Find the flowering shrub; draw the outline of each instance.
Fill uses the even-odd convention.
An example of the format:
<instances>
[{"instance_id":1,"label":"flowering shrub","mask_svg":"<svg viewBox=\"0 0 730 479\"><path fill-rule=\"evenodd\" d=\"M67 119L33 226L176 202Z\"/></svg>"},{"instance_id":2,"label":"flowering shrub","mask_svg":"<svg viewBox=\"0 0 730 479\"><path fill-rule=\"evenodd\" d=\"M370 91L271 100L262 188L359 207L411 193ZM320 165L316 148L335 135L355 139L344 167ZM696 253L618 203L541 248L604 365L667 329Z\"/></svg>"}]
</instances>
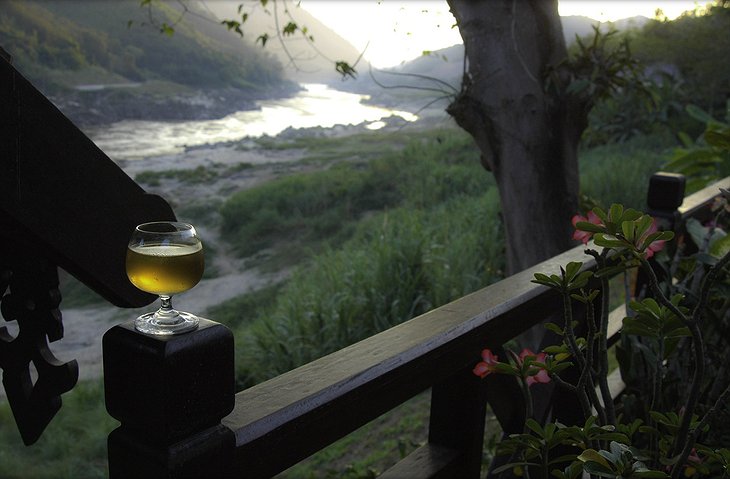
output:
<instances>
[{"instance_id":1,"label":"flowering shrub","mask_svg":"<svg viewBox=\"0 0 730 479\"><path fill-rule=\"evenodd\" d=\"M562 325L550 323L545 326L563 338L562 342L537 353L525 348L518 354L507 349L504 363L489 349L482 350L482 359L472 372L483 379L493 373L516 376L523 393L527 419L522 433L509 436L500 443L497 454L510 456L508 462L492 472L510 471L514 474L573 479L584 475L613 478L716 477L730 475L730 450L722 440L703 443L713 438L709 427L718 410L730 399L729 380L720 371L709 386L705 374L708 367L703 330L727 320L730 307L727 293L730 286L725 269L730 262L730 238L721 227L727 220L729 192L723 190L724 202L715 206L716 218L705 227L707 236L701 239L695 224L693 238L702 247L690 257L677 256L673 262L665 252L674 235L671 231L659 231L653 217L615 204L606 212L596 207L585 216L573 216L574 239L602 248L585 250L596 262L596 271L588 271L580 261L566 264L558 274L535 273L533 282L555 289L563 298L564 320ZM645 276L650 296L639 300L629 299L617 354L629 390L623 402L614 403L608 383L608 277L639 268ZM531 385L551 382L576 394L585 420L583 425L566 426L557 422L542 425L533 418ZM577 333L572 306L574 300L585 306L584 332ZM661 284L648 259L671 264ZM580 377L571 381L562 377L562 372L574 365Z\"/></svg>"}]
</instances>

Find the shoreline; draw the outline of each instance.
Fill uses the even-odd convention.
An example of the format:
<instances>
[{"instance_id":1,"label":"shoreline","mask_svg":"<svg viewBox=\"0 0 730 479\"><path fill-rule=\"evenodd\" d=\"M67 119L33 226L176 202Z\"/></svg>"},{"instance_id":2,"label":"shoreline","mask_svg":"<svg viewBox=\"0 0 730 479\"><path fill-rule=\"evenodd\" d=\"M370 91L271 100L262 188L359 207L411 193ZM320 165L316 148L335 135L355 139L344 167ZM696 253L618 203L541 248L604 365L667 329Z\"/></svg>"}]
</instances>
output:
<instances>
[{"instance_id":1,"label":"shoreline","mask_svg":"<svg viewBox=\"0 0 730 479\"><path fill-rule=\"evenodd\" d=\"M160 195L172 205L181 220L190 221L184 214L184 207L193 204L213 205L239 190L249 188L281 176L314 170L323 166L299 161L306 156L306 149L263 146L250 137L237 141L230 141L187 147L183 153L148 157L140 160L125 160L116 163L132 178L146 172L156 172L194 170L199 167L210 168L225 172L211 182L185 182L176 177L160 176L156 185L139 182L147 192ZM216 252L209 266L216 273L215 277L203 279L195 288L175 298L175 307L204 316L209 308L232 298L284 280L291 274L291 269L264 272L257 268L251 258L240 258L221 240L214 214L211 221L195 222L205 243L211 245ZM50 344L50 348L59 359L65 361L76 359L79 363L79 380L97 380L102 372L101 336L115 324L133 320L140 313L155 309L156 303L141 309L128 309L118 308L107 303L96 303L84 306L65 308L61 301L60 310L62 314L65 333L60 341ZM332 138L368 132L380 132L396 131L401 128L432 128L444 125L444 112L441 118L436 114L426 115L411 123L405 123L399 116L382 120L387 124L380 130L368 130L366 121L356 125L336 125L332 127L290 128L270 138L276 145L305 137ZM234 168L244 164L251 165L244 168Z\"/></svg>"},{"instance_id":2,"label":"shoreline","mask_svg":"<svg viewBox=\"0 0 730 479\"><path fill-rule=\"evenodd\" d=\"M182 121L219 119L237 111L251 111L259 109L257 101L292 98L304 88L298 83L286 82L263 91L251 91L230 87L214 89L187 89L183 91L169 92L173 87L152 81L131 85L122 85L101 84L88 88L69 90L63 93L49 94L48 97L61 112L80 128L102 128L114 123L127 120L154 121Z\"/></svg>"}]
</instances>

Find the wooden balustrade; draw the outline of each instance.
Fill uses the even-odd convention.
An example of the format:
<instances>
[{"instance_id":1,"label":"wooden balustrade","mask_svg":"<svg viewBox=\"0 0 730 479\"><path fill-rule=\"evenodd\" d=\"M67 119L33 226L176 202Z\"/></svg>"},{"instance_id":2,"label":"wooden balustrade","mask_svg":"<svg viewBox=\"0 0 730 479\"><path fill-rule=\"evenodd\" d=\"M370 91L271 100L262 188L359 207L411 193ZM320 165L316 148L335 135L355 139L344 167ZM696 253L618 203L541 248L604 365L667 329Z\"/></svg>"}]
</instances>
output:
<instances>
[{"instance_id":1,"label":"wooden balustrade","mask_svg":"<svg viewBox=\"0 0 730 479\"><path fill-rule=\"evenodd\" d=\"M130 425L132 416L124 417L110 410L126 430L126 441L110 441L110 470L112 477L144 476L161 477L161 471L168 470L166 477L191 477L208 468L230 477L263 478L277 474L425 390L432 389L428 442L383 474L384 478L480 477L485 411L488 402L506 432L522 427L522 397L513 379L495 374L482 381L470 372L484 347L500 349L501 345L562 310L562 302L554 291L530 282L535 272L557 272L560 266L572 261L583 261L584 269L596 267L592 257L585 255L582 244L538 265L324 357L236 394L227 411L220 393L194 396L200 403L195 410L207 410L206 402L211 401L209 420L184 439L179 437L156 443L157 453L146 456L151 462L116 460L114 455L129 444L152 436L160 426L156 421L145 427L144 421ZM146 398L165 405L169 414L188 392L199 391L196 382L207 374L224 375L218 379L225 385L233 382L231 367L215 357L204 357L190 372L191 379L176 377L184 385L170 384L170 395L164 396L165 387ZM666 196L671 209L662 211L660 199L651 206L666 218L702 216L720 187L730 188L729 178L686 198L675 216L677 191ZM117 362L139 351L139 346L128 338L136 333L127 324L112 329L105 338L105 361ZM108 404L121 398L110 390L127 370L117 367L114 374L105 373ZM155 372L175 367L164 355L153 354ZM622 311L611 313L611 334L619 332ZM657 180L661 187L679 188L676 178L671 175ZM545 397L552 398L544 408L566 400L557 400L552 385L545 385ZM568 423L577 407L552 411ZM162 349L167 339L145 337L147 343L161 342L150 350ZM198 341L199 331L182 336L189 346ZM119 346L116 337L126 336L127 350ZM227 449L211 456L211 444ZM144 402L145 391L138 391L136 400ZM133 457L126 451L117 457ZM621 388L620 378L611 382ZM113 348L116 358L106 355ZM213 462L200 461L213 456Z\"/></svg>"},{"instance_id":2,"label":"wooden balustrade","mask_svg":"<svg viewBox=\"0 0 730 479\"><path fill-rule=\"evenodd\" d=\"M150 304L156 297L136 289L127 279L124 264L128 240L136 225L147 221L175 218L171 208L162 198L148 194L72 123L41 93L11 65L8 53L0 50L0 290L2 315L5 321L15 321L19 331L15 337L0 326L0 366L3 370L3 384L23 441L27 444L34 443L61 406L61 395L72 388L78 377L77 361L61 362L53 354L47 343L63 338L57 268L61 266L114 305L126 307ZM31 362L38 374L36 379L31 373Z\"/></svg>"}]
</instances>

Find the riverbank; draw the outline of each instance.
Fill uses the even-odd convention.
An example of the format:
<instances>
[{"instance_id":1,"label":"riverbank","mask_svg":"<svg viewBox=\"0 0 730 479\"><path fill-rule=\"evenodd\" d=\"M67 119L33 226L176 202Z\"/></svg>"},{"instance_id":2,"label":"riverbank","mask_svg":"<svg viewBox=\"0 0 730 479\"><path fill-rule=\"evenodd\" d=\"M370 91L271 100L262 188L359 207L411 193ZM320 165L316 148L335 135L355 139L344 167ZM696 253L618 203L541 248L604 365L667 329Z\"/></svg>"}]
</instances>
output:
<instances>
[{"instance_id":1,"label":"riverbank","mask_svg":"<svg viewBox=\"0 0 730 479\"><path fill-rule=\"evenodd\" d=\"M255 110L259 108L258 101L290 98L302 90L301 86L292 82L285 82L280 85L261 89L243 89L229 88L201 90L161 81L149 81L141 83L127 83L80 85L72 90L65 90L48 96L52 102L70 119L80 127L96 127L126 120L167 121L186 121L219 119L237 111Z\"/></svg>"}]
</instances>

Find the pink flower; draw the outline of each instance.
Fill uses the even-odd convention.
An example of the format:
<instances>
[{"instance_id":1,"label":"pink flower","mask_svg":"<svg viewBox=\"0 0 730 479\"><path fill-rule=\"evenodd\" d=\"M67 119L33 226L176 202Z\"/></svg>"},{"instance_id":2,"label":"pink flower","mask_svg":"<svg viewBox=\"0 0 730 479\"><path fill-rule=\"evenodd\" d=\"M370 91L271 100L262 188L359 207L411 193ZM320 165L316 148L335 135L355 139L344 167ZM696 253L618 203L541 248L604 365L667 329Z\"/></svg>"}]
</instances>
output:
<instances>
[{"instance_id":1,"label":"pink flower","mask_svg":"<svg viewBox=\"0 0 730 479\"><path fill-rule=\"evenodd\" d=\"M695 448L692 449L687 459L687 463L685 465L684 476L688 478L694 476L697 471L697 467L702 464L703 460L699 457Z\"/></svg>"},{"instance_id":2,"label":"pink flower","mask_svg":"<svg viewBox=\"0 0 730 479\"><path fill-rule=\"evenodd\" d=\"M528 387L536 383L547 383L551 380L547 370L541 367L534 366L529 369L526 379ZM536 354L526 347L522 351L519 356L520 365L524 362L525 357L529 356L533 357L535 362L545 363L547 354L543 352ZM536 371L538 373L531 374Z\"/></svg>"},{"instance_id":3,"label":"pink flower","mask_svg":"<svg viewBox=\"0 0 730 479\"><path fill-rule=\"evenodd\" d=\"M498 362L498 357L492 353L490 349L484 349L481 354L483 361L478 363L473 369L473 373L481 378L483 378L494 371L494 367Z\"/></svg>"},{"instance_id":4,"label":"pink flower","mask_svg":"<svg viewBox=\"0 0 730 479\"><path fill-rule=\"evenodd\" d=\"M579 240L586 244L593 237L593 233L577 229L576 224L579 222L589 222L598 225L602 224L600 219L593 211L589 211L586 217L580 215L576 215L572 217L571 221L573 226L576 227L576 231L573 234L572 238L575 240Z\"/></svg>"},{"instance_id":5,"label":"pink flower","mask_svg":"<svg viewBox=\"0 0 730 479\"><path fill-rule=\"evenodd\" d=\"M665 242L664 240L656 240L649 244L646 249L646 259L651 258L656 252L660 251L664 248ZM654 218L651 225L648 229L642 236L639 241L639 244L643 244L645 239L652 234L658 232L658 227Z\"/></svg>"}]
</instances>

